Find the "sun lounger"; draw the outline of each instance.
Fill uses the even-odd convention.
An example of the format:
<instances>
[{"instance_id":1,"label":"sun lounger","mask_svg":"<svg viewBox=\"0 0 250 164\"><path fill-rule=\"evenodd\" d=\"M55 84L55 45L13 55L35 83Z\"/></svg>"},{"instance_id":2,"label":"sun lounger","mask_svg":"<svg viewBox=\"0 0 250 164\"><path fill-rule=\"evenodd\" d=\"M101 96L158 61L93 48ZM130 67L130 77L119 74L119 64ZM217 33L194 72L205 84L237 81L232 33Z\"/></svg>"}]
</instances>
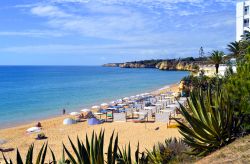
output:
<instances>
[{"instance_id":1,"label":"sun lounger","mask_svg":"<svg viewBox=\"0 0 250 164\"><path fill-rule=\"evenodd\" d=\"M156 113L155 116L155 121L157 122L161 122L169 124L169 119L170 113L168 112L165 112L161 113Z\"/></svg>"},{"instance_id":2,"label":"sun lounger","mask_svg":"<svg viewBox=\"0 0 250 164\"><path fill-rule=\"evenodd\" d=\"M132 122L137 123L142 123L147 121L146 118L147 120L148 114L143 114L145 115L139 115L139 116L137 119L133 119Z\"/></svg>"},{"instance_id":3,"label":"sun lounger","mask_svg":"<svg viewBox=\"0 0 250 164\"><path fill-rule=\"evenodd\" d=\"M89 118L88 121L88 125L94 125L101 124L105 121L101 120L98 119L94 117L93 118Z\"/></svg>"},{"instance_id":4,"label":"sun lounger","mask_svg":"<svg viewBox=\"0 0 250 164\"><path fill-rule=\"evenodd\" d=\"M113 113L113 121L116 122L126 122L126 113Z\"/></svg>"}]
</instances>

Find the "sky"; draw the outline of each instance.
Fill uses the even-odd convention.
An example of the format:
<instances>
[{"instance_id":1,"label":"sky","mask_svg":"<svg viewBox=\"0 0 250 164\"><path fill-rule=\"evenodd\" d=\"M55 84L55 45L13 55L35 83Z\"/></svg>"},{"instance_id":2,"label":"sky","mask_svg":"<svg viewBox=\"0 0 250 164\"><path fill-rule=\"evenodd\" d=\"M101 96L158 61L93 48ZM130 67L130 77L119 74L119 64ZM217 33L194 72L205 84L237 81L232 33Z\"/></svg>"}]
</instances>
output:
<instances>
[{"instance_id":1,"label":"sky","mask_svg":"<svg viewBox=\"0 0 250 164\"><path fill-rule=\"evenodd\" d=\"M105 63L120 62L149 59L166 59L193 56L198 56L200 47L203 46L204 50L207 55L214 50L226 50L226 45L235 40L235 0L0 0L0 65L100 65Z\"/></svg>"}]
</instances>

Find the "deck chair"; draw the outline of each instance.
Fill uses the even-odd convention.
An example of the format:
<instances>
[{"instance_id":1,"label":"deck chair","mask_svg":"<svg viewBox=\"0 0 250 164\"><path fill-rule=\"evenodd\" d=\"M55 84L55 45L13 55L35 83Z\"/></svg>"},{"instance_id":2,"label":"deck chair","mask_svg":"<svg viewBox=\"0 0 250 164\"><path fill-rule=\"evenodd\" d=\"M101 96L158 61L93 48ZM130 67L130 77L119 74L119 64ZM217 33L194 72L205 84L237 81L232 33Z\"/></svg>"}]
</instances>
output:
<instances>
[{"instance_id":1,"label":"deck chair","mask_svg":"<svg viewBox=\"0 0 250 164\"><path fill-rule=\"evenodd\" d=\"M137 123L143 123L147 121L146 118L147 120L148 114L144 114L146 115L141 115L137 118L132 120L132 122Z\"/></svg>"},{"instance_id":2,"label":"deck chair","mask_svg":"<svg viewBox=\"0 0 250 164\"><path fill-rule=\"evenodd\" d=\"M113 121L116 122L126 122L126 113L113 113Z\"/></svg>"},{"instance_id":3,"label":"deck chair","mask_svg":"<svg viewBox=\"0 0 250 164\"><path fill-rule=\"evenodd\" d=\"M162 113L156 113L155 116L155 120L156 122L160 122L167 123L168 126L169 122L169 119L170 113L166 112Z\"/></svg>"}]
</instances>

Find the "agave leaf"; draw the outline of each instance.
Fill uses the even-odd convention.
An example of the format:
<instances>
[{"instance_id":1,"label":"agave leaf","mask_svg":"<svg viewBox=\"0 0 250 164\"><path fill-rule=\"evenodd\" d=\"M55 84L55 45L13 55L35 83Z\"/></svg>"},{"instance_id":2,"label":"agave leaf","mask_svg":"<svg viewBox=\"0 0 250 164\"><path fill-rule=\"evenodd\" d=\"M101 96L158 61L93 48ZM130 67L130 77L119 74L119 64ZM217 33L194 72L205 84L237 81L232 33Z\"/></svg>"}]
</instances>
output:
<instances>
[{"instance_id":1,"label":"agave leaf","mask_svg":"<svg viewBox=\"0 0 250 164\"><path fill-rule=\"evenodd\" d=\"M131 149L130 144L129 142L128 151L128 162L131 163L132 163L131 154Z\"/></svg>"},{"instance_id":2,"label":"agave leaf","mask_svg":"<svg viewBox=\"0 0 250 164\"><path fill-rule=\"evenodd\" d=\"M82 160L81 159L80 155L77 150L75 146L69 136L68 138L69 140L72 148L74 152L77 157L78 163L80 164ZM81 150L80 148L79 150Z\"/></svg>"},{"instance_id":3,"label":"agave leaf","mask_svg":"<svg viewBox=\"0 0 250 164\"><path fill-rule=\"evenodd\" d=\"M40 162L43 150L45 145L43 144L42 148L40 150L36 160L36 164L40 164Z\"/></svg>"},{"instance_id":4,"label":"agave leaf","mask_svg":"<svg viewBox=\"0 0 250 164\"><path fill-rule=\"evenodd\" d=\"M117 157L117 151L119 147L118 146L118 135L117 133L114 145L113 152L114 153L113 156L113 161L112 159L113 163L116 159Z\"/></svg>"},{"instance_id":5,"label":"agave leaf","mask_svg":"<svg viewBox=\"0 0 250 164\"><path fill-rule=\"evenodd\" d=\"M113 161L112 156L114 155L112 151L113 144L113 140L114 132L113 130L111 137L110 138L108 149L107 158L107 163L110 164L115 164L115 161Z\"/></svg>"},{"instance_id":6,"label":"agave leaf","mask_svg":"<svg viewBox=\"0 0 250 164\"><path fill-rule=\"evenodd\" d=\"M42 153L41 164L45 164L44 163L46 156L47 152L47 148L48 144L46 143L43 154Z\"/></svg>"},{"instance_id":7,"label":"agave leaf","mask_svg":"<svg viewBox=\"0 0 250 164\"><path fill-rule=\"evenodd\" d=\"M23 163L19 150L17 148L17 164L23 164Z\"/></svg>"},{"instance_id":8,"label":"agave leaf","mask_svg":"<svg viewBox=\"0 0 250 164\"><path fill-rule=\"evenodd\" d=\"M138 141L137 148L137 149L135 153L135 157L136 163L139 163L139 143Z\"/></svg>"},{"instance_id":9,"label":"agave leaf","mask_svg":"<svg viewBox=\"0 0 250 164\"><path fill-rule=\"evenodd\" d=\"M49 148L52 156L52 161L53 159L52 164L56 164L56 158L54 153L51 148Z\"/></svg>"},{"instance_id":10,"label":"agave leaf","mask_svg":"<svg viewBox=\"0 0 250 164\"><path fill-rule=\"evenodd\" d=\"M26 156L26 164L32 164L33 158L33 152L34 144L32 144L29 148L28 152Z\"/></svg>"},{"instance_id":11,"label":"agave leaf","mask_svg":"<svg viewBox=\"0 0 250 164\"><path fill-rule=\"evenodd\" d=\"M65 146L63 143L63 148L68 156L70 161L74 164L78 164L77 163L73 156L72 155Z\"/></svg>"},{"instance_id":12,"label":"agave leaf","mask_svg":"<svg viewBox=\"0 0 250 164\"><path fill-rule=\"evenodd\" d=\"M94 164L95 163L95 159L94 146L94 141L95 137L94 132L93 130L91 139L90 152L91 164Z\"/></svg>"},{"instance_id":13,"label":"agave leaf","mask_svg":"<svg viewBox=\"0 0 250 164\"><path fill-rule=\"evenodd\" d=\"M2 155L4 160L6 164L10 164L9 163L5 156L3 152L2 151ZM9 162L12 163L12 161Z\"/></svg>"}]
</instances>

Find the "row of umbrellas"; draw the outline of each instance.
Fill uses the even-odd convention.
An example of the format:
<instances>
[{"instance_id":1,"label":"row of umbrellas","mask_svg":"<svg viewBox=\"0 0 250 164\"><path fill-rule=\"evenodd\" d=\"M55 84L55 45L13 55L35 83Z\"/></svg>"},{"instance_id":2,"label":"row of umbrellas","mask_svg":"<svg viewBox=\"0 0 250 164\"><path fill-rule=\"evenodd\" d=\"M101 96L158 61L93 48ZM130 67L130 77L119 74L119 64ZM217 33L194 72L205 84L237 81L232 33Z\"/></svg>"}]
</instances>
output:
<instances>
[{"instance_id":1,"label":"row of umbrellas","mask_svg":"<svg viewBox=\"0 0 250 164\"><path fill-rule=\"evenodd\" d=\"M135 100L143 98L150 96L150 93L142 93L144 94L139 94L134 96L126 97L125 97L121 99L115 100L117 101L112 101L109 103L103 103L99 105L101 106L97 105L93 106L89 109L83 109L79 111L83 112L87 112L91 111L91 109L98 109L101 109L102 107L106 107L118 105L119 106L124 106L128 104L124 103L124 101L127 102L132 103L130 102L135 102ZM72 113L68 113L73 116L77 116L80 115L80 112L70 112Z\"/></svg>"}]
</instances>

